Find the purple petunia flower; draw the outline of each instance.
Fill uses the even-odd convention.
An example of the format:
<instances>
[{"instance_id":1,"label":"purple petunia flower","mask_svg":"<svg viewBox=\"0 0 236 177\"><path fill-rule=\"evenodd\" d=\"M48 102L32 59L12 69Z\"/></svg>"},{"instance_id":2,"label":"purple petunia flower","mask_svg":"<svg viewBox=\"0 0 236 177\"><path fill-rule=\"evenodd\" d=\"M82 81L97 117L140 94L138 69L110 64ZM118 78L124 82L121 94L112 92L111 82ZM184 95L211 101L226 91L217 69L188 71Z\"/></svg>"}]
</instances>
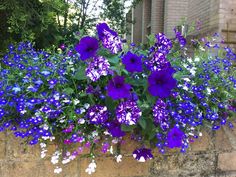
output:
<instances>
[{"instance_id":1,"label":"purple petunia flower","mask_svg":"<svg viewBox=\"0 0 236 177\"><path fill-rule=\"evenodd\" d=\"M168 112L166 108L167 106L165 102L160 99L158 99L153 109L153 113L154 121L156 124L160 125L160 127L164 130L168 129L169 128L168 119Z\"/></svg>"},{"instance_id":2,"label":"purple petunia flower","mask_svg":"<svg viewBox=\"0 0 236 177\"><path fill-rule=\"evenodd\" d=\"M169 53L170 49L172 48L172 44L171 40L166 37L165 34L161 33L157 33L155 37L156 37L157 41L155 44L156 47L158 52L161 53L165 54L165 55Z\"/></svg>"},{"instance_id":3,"label":"purple petunia flower","mask_svg":"<svg viewBox=\"0 0 236 177\"><path fill-rule=\"evenodd\" d=\"M140 109L135 101L127 100L129 101L121 102L116 109L116 117L119 123L123 123L127 125L135 125L139 119L141 117L142 113Z\"/></svg>"},{"instance_id":4,"label":"purple petunia flower","mask_svg":"<svg viewBox=\"0 0 236 177\"><path fill-rule=\"evenodd\" d=\"M152 149L143 148L139 148L141 149L137 149L133 152L133 156L137 161L141 162L145 162L145 161L153 158L153 156L151 150Z\"/></svg>"},{"instance_id":5,"label":"purple petunia flower","mask_svg":"<svg viewBox=\"0 0 236 177\"><path fill-rule=\"evenodd\" d=\"M85 38L84 36L76 46L75 49L80 55L80 57L82 60L86 60L87 59L95 56L99 46L98 41L96 38L87 36Z\"/></svg>"},{"instance_id":6,"label":"purple petunia flower","mask_svg":"<svg viewBox=\"0 0 236 177\"><path fill-rule=\"evenodd\" d=\"M168 97L171 93L171 90L176 87L177 82L172 76L174 72L173 68L169 68L164 70L158 71L156 71L150 74L149 78L148 76L148 81L149 85L148 90L151 95L161 97L159 98L164 98Z\"/></svg>"},{"instance_id":7,"label":"purple petunia flower","mask_svg":"<svg viewBox=\"0 0 236 177\"><path fill-rule=\"evenodd\" d=\"M114 100L120 99L123 98L128 98L130 96L130 92L131 86L130 84L126 84L124 81L125 78L122 76L117 76L115 77L111 80L109 82L107 88L107 92L108 96L109 96Z\"/></svg>"},{"instance_id":8,"label":"purple petunia flower","mask_svg":"<svg viewBox=\"0 0 236 177\"><path fill-rule=\"evenodd\" d=\"M173 128L168 132L167 139L168 147L170 148L181 147L183 138L184 138L184 134L179 128L175 127Z\"/></svg>"},{"instance_id":9,"label":"purple petunia flower","mask_svg":"<svg viewBox=\"0 0 236 177\"><path fill-rule=\"evenodd\" d=\"M182 36L181 32L177 31L176 27L175 29L174 27L174 33L175 31L176 38L179 42L181 48L185 46L187 42L185 38Z\"/></svg>"},{"instance_id":10,"label":"purple petunia flower","mask_svg":"<svg viewBox=\"0 0 236 177\"><path fill-rule=\"evenodd\" d=\"M128 52L127 53L127 54L123 56L122 61L122 62L125 66L125 69L130 72L142 72L142 61L141 57L137 56L137 55L130 52L130 51Z\"/></svg>"},{"instance_id":11,"label":"purple petunia flower","mask_svg":"<svg viewBox=\"0 0 236 177\"><path fill-rule=\"evenodd\" d=\"M156 52L153 56L151 60L145 61L145 64L149 70L154 71L159 71L167 68L170 67L170 63L167 61L166 56L162 53Z\"/></svg>"},{"instance_id":12,"label":"purple petunia flower","mask_svg":"<svg viewBox=\"0 0 236 177\"><path fill-rule=\"evenodd\" d=\"M91 107L90 107L87 112L86 116L89 120L91 124L101 124L107 121L108 119L108 113L107 108L108 107L99 105L95 105Z\"/></svg>"},{"instance_id":13,"label":"purple petunia flower","mask_svg":"<svg viewBox=\"0 0 236 177\"><path fill-rule=\"evenodd\" d=\"M96 29L97 27L98 36L100 40L102 40L106 37L106 33L105 35L104 31L108 31L109 32L114 36L116 36L114 37L118 36L117 32L114 31L110 29L108 25L105 23L99 23L98 25L97 23Z\"/></svg>"},{"instance_id":14,"label":"purple petunia flower","mask_svg":"<svg viewBox=\"0 0 236 177\"><path fill-rule=\"evenodd\" d=\"M108 131L112 136L113 137L118 137L116 138L122 137L126 134L125 133L123 130L122 132L121 125L117 123L110 123L110 125L108 127Z\"/></svg>"},{"instance_id":15,"label":"purple petunia flower","mask_svg":"<svg viewBox=\"0 0 236 177\"><path fill-rule=\"evenodd\" d=\"M105 57L97 56L99 57L94 57L93 61L92 61L89 63L87 68L86 69L86 75L93 81L97 81L101 76L105 76L107 75L109 71L110 65L107 59L103 58Z\"/></svg>"},{"instance_id":16,"label":"purple petunia flower","mask_svg":"<svg viewBox=\"0 0 236 177\"><path fill-rule=\"evenodd\" d=\"M110 29L108 25L105 23L99 23L96 28L97 28L99 38L102 42L103 46L108 49L113 53L115 54L122 50L122 42L120 38L116 32Z\"/></svg>"}]
</instances>

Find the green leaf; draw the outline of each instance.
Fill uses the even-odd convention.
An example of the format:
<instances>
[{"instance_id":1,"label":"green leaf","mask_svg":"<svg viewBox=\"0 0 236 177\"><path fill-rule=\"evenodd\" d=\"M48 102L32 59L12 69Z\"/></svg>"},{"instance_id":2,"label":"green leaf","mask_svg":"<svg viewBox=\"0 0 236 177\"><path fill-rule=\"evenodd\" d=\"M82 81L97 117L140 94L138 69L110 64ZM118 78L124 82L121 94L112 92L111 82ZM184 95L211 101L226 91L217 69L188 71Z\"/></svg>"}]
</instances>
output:
<instances>
[{"instance_id":1,"label":"green leaf","mask_svg":"<svg viewBox=\"0 0 236 177\"><path fill-rule=\"evenodd\" d=\"M149 45L152 46L155 44L156 39L154 34L150 34L152 35L147 36Z\"/></svg>"},{"instance_id":2,"label":"green leaf","mask_svg":"<svg viewBox=\"0 0 236 177\"><path fill-rule=\"evenodd\" d=\"M127 79L127 82L135 86L141 86L145 87L147 84L147 80L143 79Z\"/></svg>"},{"instance_id":3,"label":"green leaf","mask_svg":"<svg viewBox=\"0 0 236 177\"><path fill-rule=\"evenodd\" d=\"M70 95L74 93L74 90L72 88L68 87L69 88L66 88L62 91L64 92L69 95Z\"/></svg>"},{"instance_id":4,"label":"green leaf","mask_svg":"<svg viewBox=\"0 0 236 177\"><path fill-rule=\"evenodd\" d=\"M121 73L120 69L114 66L111 66L110 69L114 71L119 75L121 75Z\"/></svg>"},{"instance_id":5,"label":"green leaf","mask_svg":"<svg viewBox=\"0 0 236 177\"><path fill-rule=\"evenodd\" d=\"M147 124L145 119L143 118L145 117L141 117L138 122L140 126L144 129L146 129Z\"/></svg>"},{"instance_id":6,"label":"green leaf","mask_svg":"<svg viewBox=\"0 0 236 177\"><path fill-rule=\"evenodd\" d=\"M156 133L156 126L154 124L153 120L149 118L150 119L146 119L146 125L147 123L145 130L144 128L144 132L148 139L150 140L154 138Z\"/></svg>"},{"instance_id":7,"label":"green leaf","mask_svg":"<svg viewBox=\"0 0 236 177\"><path fill-rule=\"evenodd\" d=\"M114 64L115 64L119 63L120 59L119 56L114 56L110 58L108 58L108 61Z\"/></svg>"},{"instance_id":8,"label":"green leaf","mask_svg":"<svg viewBox=\"0 0 236 177\"><path fill-rule=\"evenodd\" d=\"M122 124L121 126L121 130L126 132L130 132L134 130L133 129L137 126L133 125L130 125L130 126Z\"/></svg>"},{"instance_id":9,"label":"green leaf","mask_svg":"<svg viewBox=\"0 0 236 177\"><path fill-rule=\"evenodd\" d=\"M146 94L146 98L147 102L149 105L150 106L154 105L155 101L156 101L156 97L153 96L149 94Z\"/></svg>"},{"instance_id":10,"label":"green leaf","mask_svg":"<svg viewBox=\"0 0 236 177\"><path fill-rule=\"evenodd\" d=\"M74 79L79 80L86 80L87 78L85 74L85 66L83 66L79 67L79 68L76 72L74 78Z\"/></svg>"},{"instance_id":11,"label":"green leaf","mask_svg":"<svg viewBox=\"0 0 236 177\"><path fill-rule=\"evenodd\" d=\"M113 101L110 97L106 97L105 99L105 103L107 106L108 110L112 113L114 113L114 111L116 106L115 101Z\"/></svg>"}]
</instances>

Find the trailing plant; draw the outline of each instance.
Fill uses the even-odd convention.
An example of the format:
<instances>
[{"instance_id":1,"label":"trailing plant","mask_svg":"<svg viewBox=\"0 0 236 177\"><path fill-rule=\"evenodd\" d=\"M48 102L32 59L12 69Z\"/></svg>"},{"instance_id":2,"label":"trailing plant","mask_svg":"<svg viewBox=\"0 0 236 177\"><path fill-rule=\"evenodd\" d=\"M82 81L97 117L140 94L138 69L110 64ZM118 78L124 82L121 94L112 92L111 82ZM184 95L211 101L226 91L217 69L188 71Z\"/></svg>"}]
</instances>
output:
<instances>
[{"instance_id":1,"label":"trailing plant","mask_svg":"<svg viewBox=\"0 0 236 177\"><path fill-rule=\"evenodd\" d=\"M113 148L123 142L123 137L126 136L140 143L140 148L133 150L133 157L140 162L153 158L152 149L157 147L162 154L169 148L178 148L184 153L192 141L202 135L201 130L208 129L214 131L225 125L232 127L236 110L236 73L234 64L236 56L231 49L220 44L214 43L209 40L192 40L188 45L185 38L179 31L174 29L176 38L168 39L162 32L149 38L148 49L144 49L132 43L130 44L120 38L118 34L105 23L99 23L96 27L97 31L96 36L86 36L78 35L78 43L70 46L62 45L60 49L56 51L35 50L30 42L22 42L17 46L10 45L8 53L2 58L0 70L0 126L1 132L8 129L12 131L16 137L21 137L30 145L40 144L42 150L41 155L43 159L46 155L48 142L53 141L58 145L57 151L52 155L51 162L56 165L55 173L61 172L61 165L69 162L82 154L84 149L90 149L87 157L91 157L91 162L86 170L90 174L96 171L96 156L95 149L99 148L99 144L103 153L112 153L116 158L117 162L121 161L122 155L118 148ZM211 39L219 38L216 33Z\"/></svg>"}]
</instances>

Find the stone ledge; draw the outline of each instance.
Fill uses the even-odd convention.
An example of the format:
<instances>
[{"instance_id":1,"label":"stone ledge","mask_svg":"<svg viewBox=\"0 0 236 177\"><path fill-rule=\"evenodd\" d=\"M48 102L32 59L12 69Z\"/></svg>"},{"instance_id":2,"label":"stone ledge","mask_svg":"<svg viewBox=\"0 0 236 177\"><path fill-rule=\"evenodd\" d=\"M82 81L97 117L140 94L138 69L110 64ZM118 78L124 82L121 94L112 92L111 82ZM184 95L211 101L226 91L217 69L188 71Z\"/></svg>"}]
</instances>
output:
<instances>
[{"instance_id":1,"label":"stone ledge","mask_svg":"<svg viewBox=\"0 0 236 177\"><path fill-rule=\"evenodd\" d=\"M123 157L121 163L117 163L114 158L108 157L106 158L97 158L96 160L97 166L96 173L91 176L96 177L127 177L134 176L138 177L145 176L149 176L149 171L152 161L148 161L144 163L138 162L132 157ZM92 177L86 173L85 174L85 170L90 162L90 159L84 158L80 160L80 177Z\"/></svg>"},{"instance_id":2,"label":"stone ledge","mask_svg":"<svg viewBox=\"0 0 236 177\"><path fill-rule=\"evenodd\" d=\"M232 171L236 170L236 152L228 152L230 153L225 153L219 154L218 161L218 169L222 171Z\"/></svg>"}]
</instances>

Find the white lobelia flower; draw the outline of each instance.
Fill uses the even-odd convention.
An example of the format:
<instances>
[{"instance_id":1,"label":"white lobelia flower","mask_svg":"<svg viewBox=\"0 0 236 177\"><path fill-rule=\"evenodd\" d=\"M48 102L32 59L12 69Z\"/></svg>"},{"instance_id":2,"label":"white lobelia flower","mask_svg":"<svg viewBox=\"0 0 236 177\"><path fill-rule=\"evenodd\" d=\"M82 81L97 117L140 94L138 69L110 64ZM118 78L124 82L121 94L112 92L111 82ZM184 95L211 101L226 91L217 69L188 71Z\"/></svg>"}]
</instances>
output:
<instances>
[{"instance_id":1,"label":"white lobelia flower","mask_svg":"<svg viewBox=\"0 0 236 177\"><path fill-rule=\"evenodd\" d=\"M117 156L115 156L116 158L116 162L119 163L122 161L122 155L121 154Z\"/></svg>"},{"instance_id":2,"label":"white lobelia flower","mask_svg":"<svg viewBox=\"0 0 236 177\"><path fill-rule=\"evenodd\" d=\"M57 164L59 161L59 157L61 153L59 151L55 151L51 158L51 163L53 164Z\"/></svg>"},{"instance_id":3,"label":"white lobelia flower","mask_svg":"<svg viewBox=\"0 0 236 177\"><path fill-rule=\"evenodd\" d=\"M25 110L20 111L21 114L24 114L28 111Z\"/></svg>"},{"instance_id":4,"label":"white lobelia flower","mask_svg":"<svg viewBox=\"0 0 236 177\"><path fill-rule=\"evenodd\" d=\"M81 114L87 111L83 108L80 108L80 110Z\"/></svg>"},{"instance_id":5,"label":"white lobelia flower","mask_svg":"<svg viewBox=\"0 0 236 177\"><path fill-rule=\"evenodd\" d=\"M51 138L48 136L43 136L41 137L43 140L47 140Z\"/></svg>"},{"instance_id":6,"label":"white lobelia flower","mask_svg":"<svg viewBox=\"0 0 236 177\"><path fill-rule=\"evenodd\" d=\"M42 151L41 154L41 158L45 158L46 156L46 155L45 151Z\"/></svg>"},{"instance_id":7,"label":"white lobelia flower","mask_svg":"<svg viewBox=\"0 0 236 177\"><path fill-rule=\"evenodd\" d=\"M195 76L196 72L196 69L198 68L193 67L189 70L192 75Z\"/></svg>"},{"instance_id":8,"label":"white lobelia flower","mask_svg":"<svg viewBox=\"0 0 236 177\"><path fill-rule=\"evenodd\" d=\"M90 104L86 103L84 105L85 110L86 108L87 110L90 106Z\"/></svg>"},{"instance_id":9,"label":"white lobelia flower","mask_svg":"<svg viewBox=\"0 0 236 177\"><path fill-rule=\"evenodd\" d=\"M188 78L183 78L184 81L188 82L192 81Z\"/></svg>"},{"instance_id":10,"label":"white lobelia flower","mask_svg":"<svg viewBox=\"0 0 236 177\"><path fill-rule=\"evenodd\" d=\"M46 146L46 144L44 143L40 143L40 147L43 148L47 147Z\"/></svg>"},{"instance_id":11,"label":"white lobelia flower","mask_svg":"<svg viewBox=\"0 0 236 177\"><path fill-rule=\"evenodd\" d=\"M98 136L98 132L97 131L93 131L92 133L92 137L97 137Z\"/></svg>"},{"instance_id":12,"label":"white lobelia flower","mask_svg":"<svg viewBox=\"0 0 236 177\"><path fill-rule=\"evenodd\" d=\"M85 123L85 119L82 119L82 118L78 120L78 124L84 124Z\"/></svg>"},{"instance_id":13,"label":"white lobelia flower","mask_svg":"<svg viewBox=\"0 0 236 177\"><path fill-rule=\"evenodd\" d=\"M69 103L71 101L69 99L65 98L65 99L61 101L64 103Z\"/></svg>"},{"instance_id":14,"label":"white lobelia flower","mask_svg":"<svg viewBox=\"0 0 236 177\"><path fill-rule=\"evenodd\" d=\"M73 160L77 157L75 155L71 155L69 158L71 160Z\"/></svg>"},{"instance_id":15,"label":"white lobelia flower","mask_svg":"<svg viewBox=\"0 0 236 177\"><path fill-rule=\"evenodd\" d=\"M207 90L207 94L209 94L210 96L211 92L211 90L208 86L206 89Z\"/></svg>"},{"instance_id":16,"label":"white lobelia flower","mask_svg":"<svg viewBox=\"0 0 236 177\"><path fill-rule=\"evenodd\" d=\"M96 171L96 167L97 167L95 162L93 159L92 161L88 166L88 168L84 171L90 175Z\"/></svg>"},{"instance_id":17,"label":"white lobelia flower","mask_svg":"<svg viewBox=\"0 0 236 177\"><path fill-rule=\"evenodd\" d=\"M199 136L201 137L202 136L202 132L199 132Z\"/></svg>"},{"instance_id":18,"label":"white lobelia flower","mask_svg":"<svg viewBox=\"0 0 236 177\"><path fill-rule=\"evenodd\" d=\"M51 159L51 163L53 164L57 164L59 162L58 158L60 158L56 156L52 156Z\"/></svg>"},{"instance_id":19,"label":"white lobelia flower","mask_svg":"<svg viewBox=\"0 0 236 177\"><path fill-rule=\"evenodd\" d=\"M184 68L188 68L188 65L184 63L183 66Z\"/></svg>"},{"instance_id":20,"label":"white lobelia flower","mask_svg":"<svg viewBox=\"0 0 236 177\"><path fill-rule=\"evenodd\" d=\"M182 88L187 91L189 90L189 89L185 84Z\"/></svg>"},{"instance_id":21,"label":"white lobelia flower","mask_svg":"<svg viewBox=\"0 0 236 177\"><path fill-rule=\"evenodd\" d=\"M64 159L63 161L62 159L62 164L66 164L70 162L70 159Z\"/></svg>"},{"instance_id":22,"label":"white lobelia flower","mask_svg":"<svg viewBox=\"0 0 236 177\"><path fill-rule=\"evenodd\" d=\"M200 60L199 56L198 58L197 56L195 59L195 62L199 62Z\"/></svg>"},{"instance_id":23,"label":"white lobelia flower","mask_svg":"<svg viewBox=\"0 0 236 177\"><path fill-rule=\"evenodd\" d=\"M74 105L76 105L80 103L80 100L76 99L74 100L73 101Z\"/></svg>"},{"instance_id":24,"label":"white lobelia flower","mask_svg":"<svg viewBox=\"0 0 236 177\"><path fill-rule=\"evenodd\" d=\"M54 138L56 137L52 136L49 138L51 142L52 141L56 139Z\"/></svg>"},{"instance_id":25,"label":"white lobelia flower","mask_svg":"<svg viewBox=\"0 0 236 177\"><path fill-rule=\"evenodd\" d=\"M205 51L205 49L201 46L198 48L203 51Z\"/></svg>"},{"instance_id":26,"label":"white lobelia flower","mask_svg":"<svg viewBox=\"0 0 236 177\"><path fill-rule=\"evenodd\" d=\"M190 64L191 63L193 62L192 58L187 58L187 60Z\"/></svg>"},{"instance_id":27,"label":"white lobelia flower","mask_svg":"<svg viewBox=\"0 0 236 177\"><path fill-rule=\"evenodd\" d=\"M62 168L57 167L54 169L54 173L57 173L58 174L62 172Z\"/></svg>"}]
</instances>

